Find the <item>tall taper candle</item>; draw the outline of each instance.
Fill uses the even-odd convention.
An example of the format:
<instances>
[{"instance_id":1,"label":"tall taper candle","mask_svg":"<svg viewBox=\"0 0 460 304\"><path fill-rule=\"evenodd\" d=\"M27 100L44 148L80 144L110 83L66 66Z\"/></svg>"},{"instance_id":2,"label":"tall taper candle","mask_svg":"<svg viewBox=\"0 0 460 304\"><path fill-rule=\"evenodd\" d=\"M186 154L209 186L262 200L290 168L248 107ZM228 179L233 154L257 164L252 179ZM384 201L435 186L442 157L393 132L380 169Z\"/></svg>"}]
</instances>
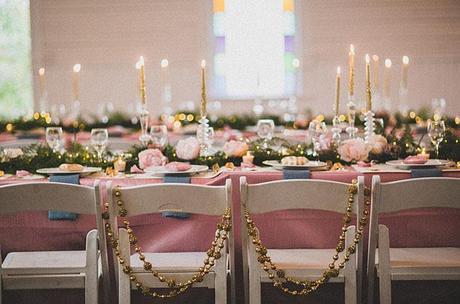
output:
<instances>
[{"instance_id":1,"label":"tall taper candle","mask_svg":"<svg viewBox=\"0 0 460 304\"><path fill-rule=\"evenodd\" d=\"M341 69L339 65L337 68L336 82L336 86L335 103L335 113L337 117L339 115L339 111L340 93L340 89L341 73Z\"/></svg>"},{"instance_id":2,"label":"tall taper candle","mask_svg":"<svg viewBox=\"0 0 460 304\"><path fill-rule=\"evenodd\" d=\"M373 62L373 75L374 81L373 85L376 92L377 91L379 90L379 57L378 55L374 55L372 56Z\"/></svg>"},{"instance_id":3,"label":"tall taper candle","mask_svg":"<svg viewBox=\"0 0 460 304\"><path fill-rule=\"evenodd\" d=\"M350 45L349 58L349 96L354 96L354 68L355 54L355 50L353 44Z\"/></svg>"},{"instance_id":4,"label":"tall taper candle","mask_svg":"<svg viewBox=\"0 0 460 304\"><path fill-rule=\"evenodd\" d=\"M206 66L206 62L207 61L203 60L201 62L201 97L200 116L202 117L206 117L207 115L207 111L206 107L207 105L206 86L206 70L205 72Z\"/></svg>"},{"instance_id":5,"label":"tall taper candle","mask_svg":"<svg viewBox=\"0 0 460 304\"><path fill-rule=\"evenodd\" d=\"M139 69L139 84L140 96L142 105L146 105L146 96L145 77L145 68L144 57L142 56L140 56L139 60L136 65L136 68Z\"/></svg>"},{"instance_id":6,"label":"tall taper candle","mask_svg":"<svg viewBox=\"0 0 460 304\"><path fill-rule=\"evenodd\" d=\"M81 69L81 64L75 64L73 67L72 87L73 99L74 101L78 101L79 99L79 73Z\"/></svg>"},{"instance_id":7,"label":"tall taper candle","mask_svg":"<svg viewBox=\"0 0 460 304\"><path fill-rule=\"evenodd\" d=\"M45 95L46 85L45 72L45 68L43 67L41 68L40 68L38 72L39 76L40 93L40 97L43 97Z\"/></svg>"},{"instance_id":8,"label":"tall taper candle","mask_svg":"<svg viewBox=\"0 0 460 304\"><path fill-rule=\"evenodd\" d=\"M401 85L402 88L407 89L408 79L408 73L409 57L407 56L403 56L402 60L403 64L402 66Z\"/></svg>"},{"instance_id":9,"label":"tall taper candle","mask_svg":"<svg viewBox=\"0 0 460 304\"><path fill-rule=\"evenodd\" d=\"M387 58L385 61L384 77L383 82L383 97L388 98L390 98L390 93L391 95L390 89L391 75L390 71L391 72L392 61L391 60Z\"/></svg>"},{"instance_id":10,"label":"tall taper candle","mask_svg":"<svg viewBox=\"0 0 460 304\"><path fill-rule=\"evenodd\" d=\"M366 107L366 111L371 111L372 109L372 96L371 91L370 72L370 58L369 54L367 54L365 55L366 67L366 92L367 100Z\"/></svg>"}]
</instances>

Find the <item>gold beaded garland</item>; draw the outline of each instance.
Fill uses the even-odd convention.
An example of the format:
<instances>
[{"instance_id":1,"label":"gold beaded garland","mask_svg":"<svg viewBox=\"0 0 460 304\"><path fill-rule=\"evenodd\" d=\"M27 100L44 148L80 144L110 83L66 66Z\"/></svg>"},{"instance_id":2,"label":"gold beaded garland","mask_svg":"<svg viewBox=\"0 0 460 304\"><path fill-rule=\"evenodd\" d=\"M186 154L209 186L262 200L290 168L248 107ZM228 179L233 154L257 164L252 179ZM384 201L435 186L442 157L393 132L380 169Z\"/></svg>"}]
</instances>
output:
<instances>
[{"instance_id":1,"label":"gold beaded garland","mask_svg":"<svg viewBox=\"0 0 460 304\"><path fill-rule=\"evenodd\" d=\"M224 244L228 238L228 235L231 230L231 209L227 208L224 213L221 220L217 225L215 236L210 248L207 252L207 257L204 261L204 265L190 279L185 282L177 282L173 279L165 276L154 269L152 263L146 260L141 248L138 244L138 240L131 227L129 220L125 218L128 214L128 212L121 197L121 190L118 185L113 192L116 199L118 210L118 215L123 218L123 224L128 234L130 245L134 247L135 252L138 253L138 257L143 263L144 270L148 271L157 279L168 287L174 289L166 293L162 294L152 291L150 287L145 286L138 279L130 266L125 265L125 258L121 255L121 251L119 245L119 240L114 237L114 234L110 223L105 224L106 233L113 248L119 264L123 266L121 270L128 276L130 280L142 294L161 299L170 298L174 297L185 292L197 282L202 282L205 275L209 273L211 268L215 265L216 261L222 257L221 251L225 246ZM103 218L108 219L108 204L105 203L106 212L103 213Z\"/></svg>"},{"instance_id":2,"label":"gold beaded garland","mask_svg":"<svg viewBox=\"0 0 460 304\"><path fill-rule=\"evenodd\" d=\"M332 261L319 279L314 281L306 280L298 280L286 275L286 271L278 268L278 266L272 262L270 257L267 254L267 249L263 244L259 237L257 228L246 207L245 208L245 216L247 232L255 247L255 251L258 256L257 260L260 264L262 269L268 274L268 278L272 281L274 287L278 288L283 292L295 296L305 296L317 290L322 285L326 283L332 278L338 277L340 270L344 268L346 263L350 260L350 256L356 251L356 246L361 239L365 227L367 223L367 217L369 213L370 200L365 202L365 207L352 243L345 251L345 235L352 218L352 205L354 201L354 196L358 193L357 181L353 180L351 185L347 188L347 205L346 212L343 218L343 224L338 243L336 247L336 253L332 256ZM284 286L285 283L291 283L298 287L294 290ZM342 261L336 265L339 258L339 253L346 251L343 255Z\"/></svg>"}]
</instances>

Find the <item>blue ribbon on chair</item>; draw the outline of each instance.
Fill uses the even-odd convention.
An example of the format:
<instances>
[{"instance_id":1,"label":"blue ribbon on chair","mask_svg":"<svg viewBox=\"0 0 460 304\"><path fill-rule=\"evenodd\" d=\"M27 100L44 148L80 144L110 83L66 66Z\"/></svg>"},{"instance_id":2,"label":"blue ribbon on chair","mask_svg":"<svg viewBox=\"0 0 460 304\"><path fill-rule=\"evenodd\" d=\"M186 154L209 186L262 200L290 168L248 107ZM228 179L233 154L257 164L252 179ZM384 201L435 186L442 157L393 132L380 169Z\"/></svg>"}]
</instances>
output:
<instances>
[{"instance_id":1,"label":"blue ribbon on chair","mask_svg":"<svg viewBox=\"0 0 460 304\"><path fill-rule=\"evenodd\" d=\"M283 169L283 179L287 179L285 180L292 179L310 179L310 171L308 170L297 170L287 169Z\"/></svg>"},{"instance_id":2,"label":"blue ribbon on chair","mask_svg":"<svg viewBox=\"0 0 460 304\"><path fill-rule=\"evenodd\" d=\"M412 178L434 177L442 177L442 170L438 168L415 168L411 170L411 174Z\"/></svg>"},{"instance_id":3,"label":"blue ribbon on chair","mask_svg":"<svg viewBox=\"0 0 460 304\"><path fill-rule=\"evenodd\" d=\"M71 184L77 184L77 186L80 182L80 175L78 174L71 174L67 175L52 175L49 177L49 181L52 182L64 183ZM56 211L48 211L48 216L49 220L76 220L78 216L78 214L68 212ZM64 199L66 198L61 198Z\"/></svg>"},{"instance_id":4,"label":"blue ribbon on chair","mask_svg":"<svg viewBox=\"0 0 460 304\"><path fill-rule=\"evenodd\" d=\"M179 183L190 184L191 182L191 177L189 176L181 176L165 175L163 179L164 184L165 183ZM190 213L178 211L164 211L160 213L162 217L170 218L183 219L191 218L190 217Z\"/></svg>"}]
</instances>

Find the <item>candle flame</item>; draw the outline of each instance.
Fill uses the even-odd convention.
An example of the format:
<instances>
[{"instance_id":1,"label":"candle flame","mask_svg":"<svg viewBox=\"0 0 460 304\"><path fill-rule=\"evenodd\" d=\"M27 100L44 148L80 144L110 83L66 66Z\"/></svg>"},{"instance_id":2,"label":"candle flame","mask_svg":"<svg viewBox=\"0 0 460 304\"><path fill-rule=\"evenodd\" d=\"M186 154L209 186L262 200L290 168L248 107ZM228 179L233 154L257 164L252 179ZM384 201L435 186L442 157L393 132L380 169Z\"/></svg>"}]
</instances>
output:
<instances>
[{"instance_id":1,"label":"candle flame","mask_svg":"<svg viewBox=\"0 0 460 304\"><path fill-rule=\"evenodd\" d=\"M300 65L300 60L298 58L294 58L292 61L292 65L294 68L298 68Z\"/></svg>"},{"instance_id":2,"label":"candle flame","mask_svg":"<svg viewBox=\"0 0 460 304\"><path fill-rule=\"evenodd\" d=\"M139 60L136 64L136 69L141 69L141 67L145 65L144 61L144 57L142 56L140 56Z\"/></svg>"},{"instance_id":3,"label":"candle flame","mask_svg":"<svg viewBox=\"0 0 460 304\"><path fill-rule=\"evenodd\" d=\"M169 63L170 62L166 59L162 59L160 65L161 63L161 68L165 68L168 67Z\"/></svg>"},{"instance_id":4,"label":"candle flame","mask_svg":"<svg viewBox=\"0 0 460 304\"><path fill-rule=\"evenodd\" d=\"M405 65L409 64L409 57L407 56L403 56L402 60Z\"/></svg>"},{"instance_id":5,"label":"candle flame","mask_svg":"<svg viewBox=\"0 0 460 304\"><path fill-rule=\"evenodd\" d=\"M388 68L390 68L392 64L392 61L391 60L387 58L386 60L385 58L385 66Z\"/></svg>"},{"instance_id":6,"label":"candle flame","mask_svg":"<svg viewBox=\"0 0 460 304\"><path fill-rule=\"evenodd\" d=\"M355 53L355 49L353 44L350 44L350 53L354 55Z\"/></svg>"},{"instance_id":7,"label":"candle flame","mask_svg":"<svg viewBox=\"0 0 460 304\"><path fill-rule=\"evenodd\" d=\"M377 55L373 55L372 57L374 61L378 61L379 60L379 56Z\"/></svg>"},{"instance_id":8,"label":"candle flame","mask_svg":"<svg viewBox=\"0 0 460 304\"><path fill-rule=\"evenodd\" d=\"M78 73L80 72L81 68L81 64L75 64L73 67L73 72Z\"/></svg>"},{"instance_id":9,"label":"candle flame","mask_svg":"<svg viewBox=\"0 0 460 304\"><path fill-rule=\"evenodd\" d=\"M206 62L207 61L203 60L201 62L201 68L203 68L203 70L206 66Z\"/></svg>"},{"instance_id":10,"label":"candle flame","mask_svg":"<svg viewBox=\"0 0 460 304\"><path fill-rule=\"evenodd\" d=\"M370 58L369 54L366 54L365 56L365 60L368 65L370 62Z\"/></svg>"},{"instance_id":11,"label":"candle flame","mask_svg":"<svg viewBox=\"0 0 460 304\"><path fill-rule=\"evenodd\" d=\"M40 76L44 76L45 74L45 68L43 67L41 68L40 68L38 72Z\"/></svg>"},{"instance_id":12,"label":"candle flame","mask_svg":"<svg viewBox=\"0 0 460 304\"><path fill-rule=\"evenodd\" d=\"M341 73L341 68L339 65L337 68L337 75L340 75Z\"/></svg>"}]
</instances>

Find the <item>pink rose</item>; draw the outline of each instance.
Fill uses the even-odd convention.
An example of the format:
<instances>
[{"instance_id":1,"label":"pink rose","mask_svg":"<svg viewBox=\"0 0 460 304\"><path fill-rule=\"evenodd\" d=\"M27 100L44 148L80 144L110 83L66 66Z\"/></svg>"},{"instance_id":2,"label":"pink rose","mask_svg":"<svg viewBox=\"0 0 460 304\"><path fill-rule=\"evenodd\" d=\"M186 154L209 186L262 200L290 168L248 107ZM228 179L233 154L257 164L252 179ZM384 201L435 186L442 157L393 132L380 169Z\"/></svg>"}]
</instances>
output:
<instances>
[{"instance_id":1,"label":"pink rose","mask_svg":"<svg viewBox=\"0 0 460 304\"><path fill-rule=\"evenodd\" d=\"M138 158L139 156L139 166L142 170L143 169L153 166L164 166L167 162L168 160L162 153L159 149L146 149L139 153Z\"/></svg>"},{"instance_id":2,"label":"pink rose","mask_svg":"<svg viewBox=\"0 0 460 304\"><path fill-rule=\"evenodd\" d=\"M25 170L17 170L16 172L16 176L19 177L24 177L32 175L31 173Z\"/></svg>"},{"instance_id":3,"label":"pink rose","mask_svg":"<svg viewBox=\"0 0 460 304\"><path fill-rule=\"evenodd\" d=\"M198 158L200 153L200 146L198 140L194 137L189 137L189 138L181 140L177 143L176 148L176 153L179 158L185 160L192 160Z\"/></svg>"},{"instance_id":4,"label":"pink rose","mask_svg":"<svg viewBox=\"0 0 460 304\"><path fill-rule=\"evenodd\" d=\"M143 169L142 171L141 169L136 166L138 165L133 165L130 169L130 173L143 173Z\"/></svg>"},{"instance_id":5,"label":"pink rose","mask_svg":"<svg viewBox=\"0 0 460 304\"><path fill-rule=\"evenodd\" d=\"M385 149L387 145L387 141L386 138L381 135L374 135L368 139L368 142L371 147L371 152L375 154L381 154Z\"/></svg>"},{"instance_id":6,"label":"pink rose","mask_svg":"<svg viewBox=\"0 0 460 304\"><path fill-rule=\"evenodd\" d=\"M363 139L357 138L359 139L348 139L343 141L338 148L338 152L342 160L347 162L358 161L362 161L366 160L371 149L371 146L365 143Z\"/></svg>"},{"instance_id":7,"label":"pink rose","mask_svg":"<svg viewBox=\"0 0 460 304\"><path fill-rule=\"evenodd\" d=\"M227 142L226 142L223 148L223 150L227 156L234 157L240 157L244 155L247 151L248 150L248 146L245 142L241 141L231 140Z\"/></svg>"}]
</instances>

